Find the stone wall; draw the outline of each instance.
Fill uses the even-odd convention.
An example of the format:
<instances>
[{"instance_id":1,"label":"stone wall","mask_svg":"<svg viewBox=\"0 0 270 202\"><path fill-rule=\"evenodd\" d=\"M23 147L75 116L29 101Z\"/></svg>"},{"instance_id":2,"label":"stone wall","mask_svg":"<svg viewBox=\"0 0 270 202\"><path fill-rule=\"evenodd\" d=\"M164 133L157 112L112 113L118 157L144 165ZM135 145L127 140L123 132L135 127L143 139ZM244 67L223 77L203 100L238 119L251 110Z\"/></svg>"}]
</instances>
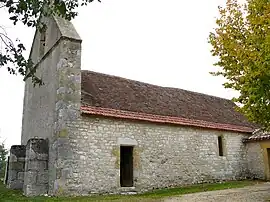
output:
<instances>
[{"instance_id":1,"label":"stone wall","mask_svg":"<svg viewBox=\"0 0 270 202\"><path fill-rule=\"evenodd\" d=\"M55 96L57 79L56 76L56 68L59 58L61 51L52 32L50 24L53 24L54 32L59 38L60 36L58 28L55 25L55 23L48 23L48 29L46 32L46 38L45 45L47 48L50 43L50 49L46 48L44 54L40 55L39 51L41 46L40 41L41 34L37 31L34 38L31 51L30 57L34 63L37 67L36 75L41 78L44 84L42 86L38 86L34 87L30 78L25 82L24 103L23 112L22 129L22 133L21 144L26 145L29 139L38 137L43 138L47 138L53 134L54 121L55 113L54 111L55 107Z\"/></svg>"},{"instance_id":2,"label":"stone wall","mask_svg":"<svg viewBox=\"0 0 270 202\"><path fill-rule=\"evenodd\" d=\"M247 160L249 172L250 174L248 175L252 178L259 179L265 179L265 170L263 156L263 150L260 145L260 142L248 142L250 143L246 143L247 155Z\"/></svg>"},{"instance_id":3,"label":"stone wall","mask_svg":"<svg viewBox=\"0 0 270 202\"><path fill-rule=\"evenodd\" d=\"M136 191L143 191L151 189L179 185L226 180L243 179L249 175L248 165L253 161L247 161L247 153L254 155L252 147L247 150L241 140L246 134L179 126L166 124L156 124L152 123L109 118L80 115L81 91L81 40L71 23L57 18L46 21L47 25L44 55L39 55L40 45L40 33L36 33L33 43L30 56L37 66L37 76L41 76L44 86L34 88L30 80L26 81L25 90L22 130L22 144L27 146L26 172L24 177L24 167L15 168L16 163L20 162L16 155L10 156L10 167L8 184L10 187L13 181L21 189L24 178L25 183L24 190L25 195L39 195L47 192L51 195L63 195L68 194L80 195L96 193L117 193L127 189L120 188L120 145L130 145L134 147L133 153L134 173L134 186ZM218 156L218 135L223 137L224 156ZM41 145L47 145L46 149ZM47 139L46 141L37 138Z\"/></svg>"},{"instance_id":4,"label":"stone wall","mask_svg":"<svg viewBox=\"0 0 270 202\"><path fill-rule=\"evenodd\" d=\"M56 87L55 89L56 81L56 66L59 59L60 51L59 47L55 47L47 56L45 60L41 61L38 65L38 70L37 75L43 79L44 85L33 87L31 79L28 79L25 85L24 107L21 144L26 145L29 139L38 137L43 138L49 138L53 134L55 111L54 113L55 103L55 97Z\"/></svg>"},{"instance_id":5,"label":"stone wall","mask_svg":"<svg viewBox=\"0 0 270 202\"><path fill-rule=\"evenodd\" d=\"M78 195L83 194L116 192L121 192L119 166L120 158L119 154L120 150L120 144L127 142L133 142L134 148L134 186L137 191L142 191L156 188L205 182L211 182L223 180L232 180L245 178L248 174L245 147L241 140L246 135L244 134L222 131L211 130L162 124L158 124L109 118L88 116L82 116L82 118L76 121L70 121L67 125L69 129L65 136L68 139L70 151L65 150L64 146L59 145L59 150L67 151L70 158L65 163L65 171L62 170L62 181L65 186L60 188L65 193ZM218 151L218 135L223 136L224 142L224 156L219 156Z\"/></svg>"},{"instance_id":6,"label":"stone wall","mask_svg":"<svg viewBox=\"0 0 270 202\"><path fill-rule=\"evenodd\" d=\"M29 196L34 196L43 195L48 193L48 156L49 152L48 145L48 140L40 139L30 139L27 144L26 148L26 152L25 173L23 191L24 191L24 195Z\"/></svg>"},{"instance_id":7,"label":"stone wall","mask_svg":"<svg viewBox=\"0 0 270 202\"><path fill-rule=\"evenodd\" d=\"M24 180L25 162L26 149L24 145L15 145L11 147L10 152L9 162L8 169L7 173L8 171L7 187L11 189L23 189Z\"/></svg>"},{"instance_id":8,"label":"stone wall","mask_svg":"<svg viewBox=\"0 0 270 202\"><path fill-rule=\"evenodd\" d=\"M57 100L58 102L57 91L64 89L59 89L59 77L64 75L59 71L58 66L60 66L72 55L69 50L63 46L64 43L67 48L70 41L76 41L81 43L81 39L76 32L73 26L70 22L55 17L51 19L44 19L47 25L45 45L44 50L45 48L44 54L40 55L41 38L41 34L37 31L34 38L31 50L30 57L37 67L36 75L43 80L43 85L34 87L31 79L28 79L25 84L24 101L22 125L22 131L21 144L26 145L28 140L32 138L49 138L53 136L56 118L57 115L55 111L56 108L61 108L61 104L56 105ZM75 60L71 62L80 65L80 61Z\"/></svg>"},{"instance_id":9,"label":"stone wall","mask_svg":"<svg viewBox=\"0 0 270 202\"><path fill-rule=\"evenodd\" d=\"M50 152L48 165L49 173L49 193L54 194L62 190L58 188L63 184L61 179L65 170L65 166L64 162L69 159L69 143L65 137L68 132L68 128L65 122L75 120L80 116L81 82L81 40L72 23L61 18L55 17L51 19L43 19L47 25L47 29L45 33L46 38L45 42L44 53L40 56L41 42L41 33L36 32L33 42L30 57L34 62L37 67L37 71L36 75L42 79L44 85L35 87L33 85L31 79L27 80L25 87L22 128L22 133L21 144L26 145L31 138L39 138L48 139ZM63 148L62 150L58 148Z\"/></svg>"},{"instance_id":10,"label":"stone wall","mask_svg":"<svg viewBox=\"0 0 270 202\"><path fill-rule=\"evenodd\" d=\"M60 60L57 65L57 69L58 83L56 86L57 89L56 94L56 103L55 110L56 120L54 126L54 133L50 140L50 158L49 163L50 175L49 179L50 191L49 193L55 195L63 194L64 189L66 183L65 176L68 175L68 165L71 159L73 159L72 153L72 149L68 137L69 132L69 128L67 125L68 122L77 120L80 116L81 94L81 71L80 67L81 55L81 41L75 40L63 39L59 44L61 51Z\"/></svg>"}]
</instances>

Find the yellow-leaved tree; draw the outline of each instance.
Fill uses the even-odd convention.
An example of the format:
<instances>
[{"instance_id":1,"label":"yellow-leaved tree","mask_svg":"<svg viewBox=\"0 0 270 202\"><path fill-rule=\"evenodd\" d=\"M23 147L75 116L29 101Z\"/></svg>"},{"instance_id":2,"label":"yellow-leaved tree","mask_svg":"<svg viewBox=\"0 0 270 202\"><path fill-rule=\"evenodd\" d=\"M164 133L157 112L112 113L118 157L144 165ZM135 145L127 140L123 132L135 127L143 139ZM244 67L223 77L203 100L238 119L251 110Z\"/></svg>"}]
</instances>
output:
<instances>
[{"instance_id":1,"label":"yellow-leaved tree","mask_svg":"<svg viewBox=\"0 0 270 202\"><path fill-rule=\"evenodd\" d=\"M241 94L232 100L240 104L239 110L251 120L265 128L270 129L270 0L247 0L246 4L241 4L236 0L227 0L226 7L219 7L219 11L220 15L216 21L217 26L209 36L209 42L212 48L211 53L217 58L217 62L215 64L218 68L217 72L212 72L213 75L217 76L221 75L227 79L227 83L224 83L225 88L230 88L237 91Z\"/></svg>"}]
</instances>

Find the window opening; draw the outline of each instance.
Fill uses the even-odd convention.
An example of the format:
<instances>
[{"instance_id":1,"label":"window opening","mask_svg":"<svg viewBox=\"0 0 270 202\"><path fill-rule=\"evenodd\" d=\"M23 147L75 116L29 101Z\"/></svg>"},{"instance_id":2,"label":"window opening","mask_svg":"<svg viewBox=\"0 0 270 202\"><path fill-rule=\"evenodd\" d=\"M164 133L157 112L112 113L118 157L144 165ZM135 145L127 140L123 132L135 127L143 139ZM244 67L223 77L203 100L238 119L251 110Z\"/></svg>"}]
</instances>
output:
<instances>
[{"instance_id":1,"label":"window opening","mask_svg":"<svg viewBox=\"0 0 270 202\"><path fill-rule=\"evenodd\" d=\"M219 152L219 156L223 156L224 155L223 148L223 141L222 136L218 136L218 144Z\"/></svg>"},{"instance_id":2,"label":"window opening","mask_svg":"<svg viewBox=\"0 0 270 202\"><path fill-rule=\"evenodd\" d=\"M46 37L46 35L45 31L42 31L40 37L40 54L39 54L41 58L44 54L45 48Z\"/></svg>"}]
</instances>

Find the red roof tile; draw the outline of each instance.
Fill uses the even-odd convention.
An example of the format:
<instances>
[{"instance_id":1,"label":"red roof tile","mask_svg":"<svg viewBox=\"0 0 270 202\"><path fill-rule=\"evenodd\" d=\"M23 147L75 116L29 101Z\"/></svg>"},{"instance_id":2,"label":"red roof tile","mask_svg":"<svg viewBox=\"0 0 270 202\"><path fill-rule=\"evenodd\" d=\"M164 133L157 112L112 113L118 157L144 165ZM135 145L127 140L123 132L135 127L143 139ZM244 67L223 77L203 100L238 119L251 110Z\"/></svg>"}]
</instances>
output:
<instances>
[{"instance_id":1,"label":"red roof tile","mask_svg":"<svg viewBox=\"0 0 270 202\"><path fill-rule=\"evenodd\" d=\"M250 142L259 141L270 140L270 133L269 131L265 131L262 129L257 129L259 130L255 130L252 135L252 136L249 137L244 139L243 142Z\"/></svg>"},{"instance_id":2,"label":"red roof tile","mask_svg":"<svg viewBox=\"0 0 270 202\"><path fill-rule=\"evenodd\" d=\"M179 124L177 125L192 126L206 128L215 129L226 130L240 132L250 133L254 130L253 129L249 127L240 126L228 124L221 124L210 122L199 120L194 120L177 117L172 117L157 115L146 114L142 113L125 111L121 110L109 109L97 107L83 106L81 107L82 113L88 114L99 115L110 117L123 118L127 119L140 120L142 120L152 122L162 123Z\"/></svg>"},{"instance_id":3,"label":"red roof tile","mask_svg":"<svg viewBox=\"0 0 270 202\"><path fill-rule=\"evenodd\" d=\"M229 100L217 97L189 91L175 88L162 87L141 82L95 72L82 70L82 112L85 113L123 118L143 120L164 123L169 123L218 129L251 133L254 129L254 124L252 124L241 114L235 110L235 104Z\"/></svg>"}]
</instances>

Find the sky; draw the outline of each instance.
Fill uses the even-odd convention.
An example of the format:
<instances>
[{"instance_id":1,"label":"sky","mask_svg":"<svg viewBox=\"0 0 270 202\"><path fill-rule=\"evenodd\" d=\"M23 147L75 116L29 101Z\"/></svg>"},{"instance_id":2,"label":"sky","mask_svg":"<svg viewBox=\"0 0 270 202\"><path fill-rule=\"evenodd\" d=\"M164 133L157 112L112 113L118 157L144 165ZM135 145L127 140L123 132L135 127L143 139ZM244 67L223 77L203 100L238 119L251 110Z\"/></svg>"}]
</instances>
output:
<instances>
[{"instance_id":1,"label":"sky","mask_svg":"<svg viewBox=\"0 0 270 202\"><path fill-rule=\"evenodd\" d=\"M207 41L209 33L215 27L215 19L218 15L218 5L224 5L225 0L194 0L190 1L176 0L132 0L102 0L102 3L94 2L85 7L79 9L79 16L72 21L82 39L82 69L105 73L167 87L174 87L217 96L230 99L238 94L222 86L225 80L221 77L214 77L208 73L217 69L212 65L215 61L210 52L211 48ZM9 75L5 68L0 68L0 138L5 144L8 149L13 145L20 144L24 89L24 83L21 76ZM13 39L19 38L25 45L27 49L26 54L27 57L33 40L34 30L20 24L15 26L8 20L8 13L1 10L0 17L0 25L4 26L9 35Z\"/></svg>"}]
</instances>

